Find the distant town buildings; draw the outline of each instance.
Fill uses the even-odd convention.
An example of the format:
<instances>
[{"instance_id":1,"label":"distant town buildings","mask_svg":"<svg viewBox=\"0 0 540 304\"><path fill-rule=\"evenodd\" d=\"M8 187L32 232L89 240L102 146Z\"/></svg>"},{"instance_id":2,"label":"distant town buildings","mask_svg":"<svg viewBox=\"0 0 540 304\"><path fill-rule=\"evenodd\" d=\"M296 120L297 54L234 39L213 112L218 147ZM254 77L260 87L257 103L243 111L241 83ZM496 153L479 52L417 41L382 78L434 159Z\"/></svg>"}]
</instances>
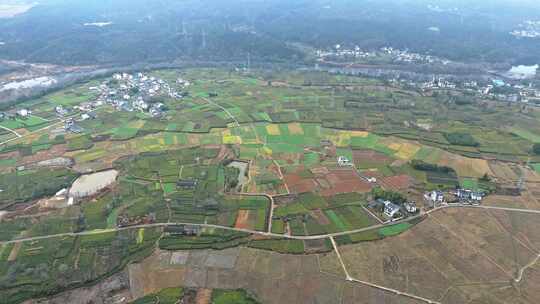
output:
<instances>
[{"instance_id":1,"label":"distant town buildings","mask_svg":"<svg viewBox=\"0 0 540 304\"><path fill-rule=\"evenodd\" d=\"M517 29L514 30L510 32L510 36L511 35L517 38L536 38L540 37L540 21L536 21L528 20L518 25Z\"/></svg>"}]
</instances>

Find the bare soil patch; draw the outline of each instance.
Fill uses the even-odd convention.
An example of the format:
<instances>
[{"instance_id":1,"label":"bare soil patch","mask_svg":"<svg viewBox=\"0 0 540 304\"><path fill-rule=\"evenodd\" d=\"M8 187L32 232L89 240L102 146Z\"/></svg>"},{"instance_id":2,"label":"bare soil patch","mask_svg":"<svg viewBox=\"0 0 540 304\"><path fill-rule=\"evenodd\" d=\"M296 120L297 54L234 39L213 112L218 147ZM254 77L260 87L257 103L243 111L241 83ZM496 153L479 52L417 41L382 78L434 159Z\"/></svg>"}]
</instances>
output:
<instances>
[{"instance_id":1,"label":"bare soil patch","mask_svg":"<svg viewBox=\"0 0 540 304\"><path fill-rule=\"evenodd\" d=\"M249 227L249 218L250 210L239 210L238 213L235 223L235 228L244 229L250 228Z\"/></svg>"},{"instance_id":2,"label":"bare soil patch","mask_svg":"<svg viewBox=\"0 0 540 304\"><path fill-rule=\"evenodd\" d=\"M367 192L371 191L372 186L368 183L359 177L355 171L351 169L335 169L330 171L329 175L324 176L331 186L329 189L325 189L320 192L323 196L330 196L342 193L359 192Z\"/></svg>"},{"instance_id":3,"label":"bare soil patch","mask_svg":"<svg viewBox=\"0 0 540 304\"><path fill-rule=\"evenodd\" d=\"M390 163L394 160L393 159L383 154L373 150L353 150L353 159L355 164L357 165L361 165L365 163L374 164L381 164Z\"/></svg>"},{"instance_id":4,"label":"bare soil patch","mask_svg":"<svg viewBox=\"0 0 540 304\"><path fill-rule=\"evenodd\" d=\"M411 188L414 182L414 180L411 176L407 175L398 175L396 176L385 177L385 178L379 180L379 183L385 188L391 190L397 191Z\"/></svg>"},{"instance_id":5,"label":"bare soil patch","mask_svg":"<svg viewBox=\"0 0 540 304\"><path fill-rule=\"evenodd\" d=\"M84 197L93 195L112 184L116 179L118 175L118 171L114 170L110 170L106 171L80 176L73 184L69 192L70 196L77 197Z\"/></svg>"},{"instance_id":6,"label":"bare soil patch","mask_svg":"<svg viewBox=\"0 0 540 304\"><path fill-rule=\"evenodd\" d=\"M212 289L204 288L200 288L202 289L198 289L196 299L196 303L199 304L210 304L211 300L212 293Z\"/></svg>"}]
</instances>

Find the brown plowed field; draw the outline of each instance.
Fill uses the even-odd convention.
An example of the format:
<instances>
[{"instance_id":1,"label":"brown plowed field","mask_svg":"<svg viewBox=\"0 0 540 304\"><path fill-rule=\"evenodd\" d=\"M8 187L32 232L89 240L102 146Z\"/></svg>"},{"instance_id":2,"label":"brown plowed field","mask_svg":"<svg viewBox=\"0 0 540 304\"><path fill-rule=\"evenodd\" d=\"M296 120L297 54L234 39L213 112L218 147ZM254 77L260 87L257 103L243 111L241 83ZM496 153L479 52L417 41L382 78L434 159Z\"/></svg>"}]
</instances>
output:
<instances>
[{"instance_id":1,"label":"brown plowed field","mask_svg":"<svg viewBox=\"0 0 540 304\"><path fill-rule=\"evenodd\" d=\"M334 169L336 170L331 170L329 174L325 177L331 186L329 189L325 189L320 192L323 196L330 196L342 193L359 192L367 192L371 191L372 186L370 184L359 177L356 172L351 169Z\"/></svg>"},{"instance_id":2,"label":"brown plowed field","mask_svg":"<svg viewBox=\"0 0 540 304\"><path fill-rule=\"evenodd\" d=\"M291 193L296 193L313 192L317 190L318 186L317 182L311 178L304 178L294 173L289 173L284 175L284 181L287 185Z\"/></svg>"},{"instance_id":3,"label":"brown plowed field","mask_svg":"<svg viewBox=\"0 0 540 304\"><path fill-rule=\"evenodd\" d=\"M396 191L408 189L412 186L414 181L413 178L408 175L398 175L396 176L392 176L384 178L379 180L380 185L385 188L387 189Z\"/></svg>"}]
</instances>

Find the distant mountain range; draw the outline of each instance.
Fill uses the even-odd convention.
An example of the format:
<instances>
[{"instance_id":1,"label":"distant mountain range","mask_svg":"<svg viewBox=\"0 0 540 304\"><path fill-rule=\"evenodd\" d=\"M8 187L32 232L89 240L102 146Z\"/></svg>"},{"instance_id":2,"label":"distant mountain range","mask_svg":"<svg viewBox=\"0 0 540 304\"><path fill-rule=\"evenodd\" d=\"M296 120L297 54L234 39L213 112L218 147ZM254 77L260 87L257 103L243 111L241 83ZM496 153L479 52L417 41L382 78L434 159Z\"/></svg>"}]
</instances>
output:
<instances>
[{"instance_id":1,"label":"distant mountain range","mask_svg":"<svg viewBox=\"0 0 540 304\"><path fill-rule=\"evenodd\" d=\"M266 0L197 0L175 1L153 0L92 0L43 0L29 10L0 20L0 59L44 62L67 65L110 64L128 64L136 62L160 62L178 59L221 60L247 60L248 54L253 60L282 62L310 60L309 51L313 48L325 48L335 44L356 45L368 49L390 46L467 62L479 61L515 64L529 64L540 63L540 39L515 37L509 34L519 24L527 20L540 20L540 5L535 1L522 0L516 1L457 1L391 0L387 1L365 0ZM17 5L22 1L11 1Z\"/></svg>"}]
</instances>

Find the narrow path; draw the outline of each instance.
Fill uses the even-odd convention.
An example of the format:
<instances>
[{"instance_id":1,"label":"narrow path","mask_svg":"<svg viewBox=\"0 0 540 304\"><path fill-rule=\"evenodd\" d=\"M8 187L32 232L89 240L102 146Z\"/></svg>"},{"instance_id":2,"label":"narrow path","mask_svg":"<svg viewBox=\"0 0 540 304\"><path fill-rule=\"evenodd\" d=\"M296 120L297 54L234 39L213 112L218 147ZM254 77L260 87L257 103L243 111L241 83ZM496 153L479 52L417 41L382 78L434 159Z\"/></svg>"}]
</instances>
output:
<instances>
[{"instance_id":1,"label":"narrow path","mask_svg":"<svg viewBox=\"0 0 540 304\"><path fill-rule=\"evenodd\" d=\"M516 283L520 283L523 278L524 272L529 268L533 267L540 259L540 254L538 254L531 262L523 267L519 270L518 277L513 279Z\"/></svg>"},{"instance_id":2,"label":"narrow path","mask_svg":"<svg viewBox=\"0 0 540 304\"><path fill-rule=\"evenodd\" d=\"M384 222L377 216L367 208L364 206L362 206L363 209L374 218L380 223L383 224Z\"/></svg>"},{"instance_id":3,"label":"narrow path","mask_svg":"<svg viewBox=\"0 0 540 304\"><path fill-rule=\"evenodd\" d=\"M334 239L334 237L331 237L329 238L331 242L335 252L341 265L346 276L346 280L348 281L352 281L353 280L351 276L350 276L343 260L338 249L338 247Z\"/></svg>"},{"instance_id":4,"label":"narrow path","mask_svg":"<svg viewBox=\"0 0 540 304\"><path fill-rule=\"evenodd\" d=\"M239 121L236 119L232 113L222 106L214 102L207 98L201 97L204 100L208 103L214 106L219 108L223 111L235 122L237 127L241 126L240 125Z\"/></svg>"},{"instance_id":5,"label":"narrow path","mask_svg":"<svg viewBox=\"0 0 540 304\"><path fill-rule=\"evenodd\" d=\"M460 205L456 207L459 207L472 208L489 209L500 210L516 212L529 213L540 214L540 210L529 209L509 208L505 207L487 206L482 205L478 206L470 206L464 205Z\"/></svg>"},{"instance_id":6,"label":"narrow path","mask_svg":"<svg viewBox=\"0 0 540 304\"><path fill-rule=\"evenodd\" d=\"M413 299L432 304L440 304L440 302L435 301L405 292L379 285L365 281L359 280L350 276L350 275L344 262L338 249L338 247L333 237L329 237L330 240L333 246L335 252L341 265L346 276L346 280L350 282L354 282L391 293L395 294L395 295L407 297Z\"/></svg>"},{"instance_id":7,"label":"narrow path","mask_svg":"<svg viewBox=\"0 0 540 304\"><path fill-rule=\"evenodd\" d=\"M272 160L276 167L277 167L280 178L282 180L287 192L287 194L290 194L290 191L287 184L284 179L284 176L282 172L281 167L275 159L272 159Z\"/></svg>"},{"instance_id":8,"label":"narrow path","mask_svg":"<svg viewBox=\"0 0 540 304\"><path fill-rule=\"evenodd\" d=\"M7 131L17 136L17 138L19 138L23 136L17 132L16 131L0 125L0 129L6 130Z\"/></svg>"}]
</instances>

